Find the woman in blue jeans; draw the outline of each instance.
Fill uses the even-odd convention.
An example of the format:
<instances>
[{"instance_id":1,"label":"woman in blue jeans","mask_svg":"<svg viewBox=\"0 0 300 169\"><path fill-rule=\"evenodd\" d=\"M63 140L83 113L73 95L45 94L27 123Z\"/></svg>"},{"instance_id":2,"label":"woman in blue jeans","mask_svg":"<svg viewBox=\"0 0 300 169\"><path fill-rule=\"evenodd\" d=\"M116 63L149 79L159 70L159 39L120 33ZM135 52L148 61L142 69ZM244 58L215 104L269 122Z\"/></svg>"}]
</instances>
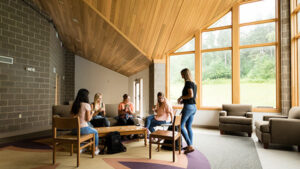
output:
<instances>
[{"instance_id":1,"label":"woman in blue jeans","mask_svg":"<svg viewBox=\"0 0 300 169\"><path fill-rule=\"evenodd\" d=\"M193 138L192 123L197 109L196 108L196 101L197 88L196 84L192 81L191 74L190 70L186 68L181 71L181 75L182 77L185 81L185 85L182 91L182 96L177 99L179 100L177 100L179 104L184 104L181 114L182 114L181 125L181 131L184 138L187 144L187 147L183 148L185 149L185 154L195 151L192 145L193 143Z\"/></svg>"},{"instance_id":2,"label":"woman in blue jeans","mask_svg":"<svg viewBox=\"0 0 300 169\"><path fill-rule=\"evenodd\" d=\"M72 106L71 112L74 116L78 116L80 120L80 133L81 135L90 134L94 134L95 136L95 145L96 149L94 153L97 155L98 153L99 155L98 140L98 134L97 130L89 126L88 123L92 118L94 113L94 111L91 112L91 107L89 103L89 99L88 94L89 96L89 91L86 89L80 89ZM77 134L77 131L73 130L72 133Z\"/></svg>"}]
</instances>

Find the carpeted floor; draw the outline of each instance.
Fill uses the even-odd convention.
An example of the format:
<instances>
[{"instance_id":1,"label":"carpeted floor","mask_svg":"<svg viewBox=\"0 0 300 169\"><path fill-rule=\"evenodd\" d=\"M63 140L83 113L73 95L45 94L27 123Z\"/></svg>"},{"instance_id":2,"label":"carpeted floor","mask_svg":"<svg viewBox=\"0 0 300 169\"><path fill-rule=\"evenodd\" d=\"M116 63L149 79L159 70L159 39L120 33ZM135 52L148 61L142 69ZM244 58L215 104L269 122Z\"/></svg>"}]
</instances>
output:
<instances>
[{"instance_id":1,"label":"carpeted floor","mask_svg":"<svg viewBox=\"0 0 300 169\"><path fill-rule=\"evenodd\" d=\"M85 153L81 154L80 168L97 169L108 169L112 168L123 169L158 169L180 169L184 168L193 169L242 169L260 169L261 167L253 141L249 137L226 136L217 136L195 133L195 146L197 150L187 155L181 154L182 155L177 154L175 163L172 162L172 155L171 151L162 150L158 153L155 149L156 145L152 150L153 158L149 161L148 156L149 147L145 147L143 144L143 140L135 140L124 143L127 148L127 152L110 155L97 155L93 160L90 154ZM57 164L52 166L52 150L50 145L49 147L50 139L45 139L35 140L31 140L24 142L19 142L2 145L0 147L0 169L43 169L76 168L76 153L71 157L67 151L67 146L60 146L60 150L57 154Z\"/></svg>"},{"instance_id":2,"label":"carpeted floor","mask_svg":"<svg viewBox=\"0 0 300 169\"><path fill-rule=\"evenodd\" d=\"M253 139L246 137L227 135L210 135L195 133L194 138L194 144L197 149L205 155L208 160L210 164L212 169L262 169L262 167L258 155Z\"/></svg>"}]
</instances>

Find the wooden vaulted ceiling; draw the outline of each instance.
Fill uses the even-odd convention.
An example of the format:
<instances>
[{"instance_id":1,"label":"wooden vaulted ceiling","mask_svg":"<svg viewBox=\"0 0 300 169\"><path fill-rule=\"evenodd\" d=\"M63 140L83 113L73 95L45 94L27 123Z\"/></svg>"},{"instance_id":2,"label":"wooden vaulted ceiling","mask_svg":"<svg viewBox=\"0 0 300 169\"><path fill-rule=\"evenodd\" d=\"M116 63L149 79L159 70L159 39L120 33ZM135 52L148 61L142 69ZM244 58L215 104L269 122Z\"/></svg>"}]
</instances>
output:
<instances>
[{"instance_id":1,"label":"wooden vaulted ceiling","mask_svg":"<svg viewBox=\"0 0 300 169\"><path fill-rule=\"evenodd\" d=\"M65 46L76 54L96 63L127 76L132 75L148 67L153 59L163 59L165 54L204 26L219 17L231 8L233 4L241 0L33 0L37 5L51 16L58 30L60 36Z\"/></svg>"}]
</instances>

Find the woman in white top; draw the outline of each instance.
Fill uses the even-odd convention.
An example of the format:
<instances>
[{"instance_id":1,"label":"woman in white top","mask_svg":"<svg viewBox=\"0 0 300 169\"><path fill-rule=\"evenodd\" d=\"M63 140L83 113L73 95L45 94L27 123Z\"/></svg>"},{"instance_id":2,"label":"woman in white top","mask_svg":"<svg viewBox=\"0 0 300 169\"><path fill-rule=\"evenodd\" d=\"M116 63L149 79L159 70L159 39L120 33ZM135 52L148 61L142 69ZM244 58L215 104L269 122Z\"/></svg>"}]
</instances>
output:
<instances>
[{"instance_id":1,"label":"woman in white top","mask_svg":"<svg viewBox=\"0 0 300 169\"><path fill-rule=\"evenodd\" d=\"M92 119L93 115L93 114L91 111L91 107L89 103L89 97L88 99L89 91L86 89L80 89L77 94L76 98L72 106L72 108L71 112L74 116L78 116L80 120L80 133L81 135L90 134L95 134L95 145L96 149L95 154L99 154L98 141L98 131L91 127L89 127L88 122Z\"/></svg>"}]
</instances>

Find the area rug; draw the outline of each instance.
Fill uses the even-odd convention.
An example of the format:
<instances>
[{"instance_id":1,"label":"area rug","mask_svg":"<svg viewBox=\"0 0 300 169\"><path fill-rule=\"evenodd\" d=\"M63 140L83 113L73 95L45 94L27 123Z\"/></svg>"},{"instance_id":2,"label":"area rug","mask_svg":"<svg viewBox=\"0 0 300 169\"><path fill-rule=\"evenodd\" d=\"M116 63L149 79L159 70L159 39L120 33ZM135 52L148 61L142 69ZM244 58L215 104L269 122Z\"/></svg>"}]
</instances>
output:
<instances>
[{"instance_id":1,"label":"area rug","mask_svg":"<svg viewBox=\"0 0 300 169\"><path fill-rule=\"evenodd\" d=\"M176 162L172 163L172 152L164 150L156 151L156 145L153 146L152 153L152 159L148 159L149 147L144 146L143 140L131 140L123 143L127 148L127 152L110 155L98 155L93 159L90 154L86 153L81 154L80 161L80 168L97 169L142 169L182 169L186 168L191 169L210 169L209 163L205 156L200 152L196 151L188 155L176 153ZM29 140L22 142L17 142L1 145L0 146L0 168L19 169L48 169L71 168L76 168L76 153L71 157L69 153L69 146L63 145L58 146L57 161L56 165L52 165L52 157L51 138L43 138L45 139Z\"/></svg>"},{"instance_id":2,"label":"area rug","mask_svg":"<svg viewBox=\"0 0 300 169\"><path fill-rule=\"evenodd\" d=\"M220 169L262 169L252 138L245 137L209 135L196 133L194 137L196 150L188 155L176 153L176 162L172 163L172 151L161 150L160 152L155 151L156 146L153 146L152 153L152 159L148 159L149 147L144 146L143 140L136 140L128 141L124 143L127 148L127 152L110 155L98 155L93 159L90 154L86 153L81 154L80 163L80 168L95 169L164 169ZM57 161L56 165L52 165L52 157L51 138L45 138L43 139L31 140L0 145L0 168L19 169L48 169L71 168L76 168L76 153L71 157L68 150L69 146L58 146L59 151L57 154Z\"/></svg>"},{"instance_id":3,"label":"area rug","mask_svg":"<svg viewBox=\"0 0 300 169\"><path fill-rule=\"evenodd\" d=\"M208 160L210 164L212 169L262 169L261 163L256 149L255 144L252 138L248 137L239 136L225 135L215 135L203 134L195 133L194 138L194 144L197 149L198 150L205 155Z\"/></svg>"}]
</instances>

